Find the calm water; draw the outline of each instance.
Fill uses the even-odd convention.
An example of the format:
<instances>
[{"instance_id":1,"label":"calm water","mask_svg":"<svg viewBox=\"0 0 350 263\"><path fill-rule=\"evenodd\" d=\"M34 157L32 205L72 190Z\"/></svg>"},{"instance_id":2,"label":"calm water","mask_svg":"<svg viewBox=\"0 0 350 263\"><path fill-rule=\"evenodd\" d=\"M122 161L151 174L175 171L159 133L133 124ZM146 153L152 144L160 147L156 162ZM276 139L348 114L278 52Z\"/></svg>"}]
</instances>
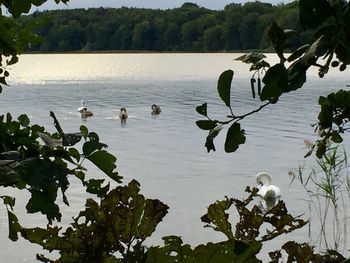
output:
<instances>
[{"instance_id":1,"label":"calm water","mask_svg":"<svg viewBox=\"0 0 350 263\"><path fill-rule=\"evenodd\" d=\"M249 84L250 73L247 66L234 61L240 54L103 54L71 55L22 55L19 64L11 67L11 87L5 88L0 96L0 115L10 111L14 117L26 112L33 123L45 125L49 131L55 131L48 111L54 111L65 132L76 132L82 124L99 133L101 140L109 145L109 150L118 157L118 170L127 182L134 177L141 183L142 194L150 198L157 198L170 205L170 211L158 228L156 234L149 240L149 244L160 244L162 236L173 234L181 236L185 242L194 245L203 242L224 240L224 236L204 228L199 217L205 213L207 205L226 196L242 198L247 185L255 186L255 174L260 171L268 171L272 174L274 183L281 188L283 197L290 211L297 215L308 212L304 192L297 184L290 185L289 171L301 164L312 165L312 159L304 161L304 139L314 140L313 128L309 125L317 119L317 97L346 86L346 73L329 75L321 82L314 73L308 76L309 81L302 92L294 92L282 98L278 103L243 121L242 125L247 134L247 141L236 153L228 154L223 152L224 132L216 139L217 152L208 154L204 146L206 133L197 128L194 122L201 118L195 111L196 106L208 101L208 113L218 118L229 114L216 93L216 81L221 72L229 68L235 71L232 97L235 113L245 113L259 107L259 101L251 98ZM7 239L7 218L4 210L1 206L0 222L2 257L10 262L33 261L38 248L23 241L13 243ZM73 182L70 192L71 207L64 210L65 224L83 207L85 198L79 183ZM23 196L17 195L18 209L23 226L31 226L44 222L38 215L25 216ZM86 101L89 108L95 115L83 122L76 111L82 99ZM308 242L308 229L305 227L286 238ZM130 117L124 127L116 117L121 107L127 107ZM149 107L154 103L161 104L162 114L152 118ZM270 244L273 249L282 244L283 237ZM231 221L236 222L235 212ZM99 172L92 167L91 172ZM269 61L275 60L270 56Z\"/></svg>"}]
</instances>

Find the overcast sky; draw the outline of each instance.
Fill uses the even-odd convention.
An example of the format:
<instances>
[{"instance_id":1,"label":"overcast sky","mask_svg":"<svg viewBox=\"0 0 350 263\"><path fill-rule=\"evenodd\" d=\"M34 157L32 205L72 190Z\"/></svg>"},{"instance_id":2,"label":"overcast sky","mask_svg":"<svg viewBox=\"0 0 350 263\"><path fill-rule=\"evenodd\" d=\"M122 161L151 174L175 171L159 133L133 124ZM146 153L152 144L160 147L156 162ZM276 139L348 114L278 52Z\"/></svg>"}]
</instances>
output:
<instances>
[{"instance_id":1,"label":"overcast sky","mask_svg":"<svg viewBox=\"0 0 350 263\"><path fill-rule=\"evenodd\" d=\"M187 1L175 0L70 0L67 6L63 4L55 4L54 0L48 0L48 2L38 9L40 10L55 9L79 8L100 7L116 7L116 8L124 6L127 7L156 8L163 9L179 7L186 2L197 3L200 7L204 7L210 9L222 9L228 4L233 2L236 3L244 3L249 1L244 1L236 0L238 1L230 0L191 0ZM285 1L277 0L260 0L263 2L275 4L293 2L290 0L283 0Z\"/></svg>"}]
</instances>

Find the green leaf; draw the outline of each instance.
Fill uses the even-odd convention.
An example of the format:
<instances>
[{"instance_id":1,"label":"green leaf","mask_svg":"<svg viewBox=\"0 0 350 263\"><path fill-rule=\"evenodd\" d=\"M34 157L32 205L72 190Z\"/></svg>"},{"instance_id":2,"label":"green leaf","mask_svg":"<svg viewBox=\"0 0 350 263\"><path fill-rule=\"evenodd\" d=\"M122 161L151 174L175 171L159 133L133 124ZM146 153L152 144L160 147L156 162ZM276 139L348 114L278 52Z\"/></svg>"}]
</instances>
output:
<instances>
[{"instance_id":1,"label":"green leaf","mask_svg":"<svg viewBox=\"0 0 350 263\"><path fill-rule=\"evenodd\" d=\"M207 117L207 103L205 103L201 105L196 107L196 111L200 114Z\"/></svg>"},{"instance_id":2,"label":"green leaf","mask_svg":"<svg viewBox=\"0 0 350 263\"><path fill-rule=\"evenodd\" d=\"M78 150L74 148L69 148L69 154L79 162L80 160L80 154Z\"/></svg>"},{"instance_id":3,"label":"green leaf","mask_svg":"<svg viewBox=\"0 0 350 263\"><path fill-rule=\"evenodd\" d=\"M95 194L99 197L101 198L106 196L108 191L109 191L110 186L109 182L106 186L102 186L105 180L103 179L91 179L85 182L86 186L86 191L89 193Z\"/></svg>"},{"instance_id":4,"label":"green leaf","mask_svg":"<svg viewBox=\"0 0 350 263\"><path fill-rule=\"evenodd\" d=\"M10 196L1 196L2 200L3 198L3 202L5 205L9 205L13 211L13 207L15 206L15 198Z\"/></svg>"},{"instance_id":5,"label":"green leaf","mask_svg":"<svg viewBox=\"0 0 350 263\"><path fill-rule=\"evenodd\" d=\"M22 115L18 117L18 120L20 124L24 127L27 127L29 125L30 121L27 115L26 114L22 114Z\"/></svg>"},{"instance_id":6,"label":"green leaf","mask_svg":"<svg viewBox=\"0 0 350 263\"><path fill-rule=\"evenodd\" d=\"M82 137L81 133L66 133L62 135L62 145L65 146L72 146L79 142L80 141Z\"/></svg>"},{"instance_id":7,"label":"green leaf","mask_svg":"<svg viewBox=\"0 0 350 263\"><path fill-rule=\"evenodd\" d=\"M217 88L220 97L228 108L229 106L230 108L230 96L231 86L233 75L234 74L232 70L227 70L222 73L219 78Z\"/></svg>"},{"instance_id":8,"label":"green leaf","mask_svg":"<svg viewBox=\"0 0 350 263\"><path fill-rule=\"evenodd\" d=\"M227 135L225 143L225 151L229 153L229 152L233 152L237 150L238 149L240 144L244 144L246 140L245 133L245 131L244 130L240 128L240 124L239 123L236 123L232 124L227 133Z\"/></svg>"},{"instance_id":9,"label":"green leaf","mask_svg":"<svg viewBox=\"0 0 350 263\"><path fill-rule=\"evenodd\" d=\"M223 232L221 233L225 234L228 239L233 239L234 237L231 224L228 219L229 219L229 215L226 211L230 208L233 203L233 200L228 198L222 201L218 201L208 207L207 213L201 217L202 222L203 222L207 223L206 227L211 227L216 231Z\"/></svg>"},{"instance_id":10,"label":"green leaf","mask_svg":"<svg viewBox=\"0 0 350 263\"><path fill-rule=\"evenodd\" d=\"M200 120L196 121L196 124L200 129L205 130L211 130L215 128L217 124L217 121L207 120Z\"/></svg>"},{"instance_id":11,"label":"green leaf","mask_svg":"<svg viewBox=\"0 0 350 263\"><path fill-rule=\"evenodd\" d=\"M27 212L30 213L35 213L40 212L45 215L46 215L49 221L56 218L59 222L61 219L61 214L59 211L59 206L53 202L56 200L57 194L57 188L47 186L44 190L33 190L35 189L30 190L30 191L32 195L27 205L26 204Z\"/></svg>"},{"instance_id":12,"label":"green leaf","mask_svg":"<svg viewBox=\"0 0 350 263\"><path fill-rule=\"evenodd\" d=\"M265 85L260 96L261 101L268 100L272 102L276 102L281 95L284 91L283 88L288 87L288 78L287 71L284 65L280 63L273 66L273 67L269 68L264 77L262 80Z\"/></svg>"},{"instance_id":13,"label":"green leaf","mask_svg":"<svg viewBox=\"0 0 350 263\"><path fill-rule=\"evenodd\" d=\"M116 157L113 155L104 150L98 150L100 151L96 151L87 157L87 159L91 161L93 163L102 171L111 178L117 182L121 183L121 181L122 177L118 175L118 172L114 171L116 168Z\"/></svg>"},{"instance_id":14,"label":"green leaf","mask_svg":"<svg viewBox=\"0 0 350 263\"><path fill-rule=\"evenodd\" d=\"M9 239L13 241L17 241L18 239L18 233L21 229L21 225L19 224L18 219L15 214L8 210L7 211L8 216L9 232Z\"/></svg>"},{"instance_id":15,"label":"green leaf","mask_svg":"<svg viewBox=\"0 0 350 263\"><path fill-rule=\"evenodd\" d=\"M80 125L80 130L83 137L86 138L88 137L89 131L88 133L88 128L86 126L82 125L81 127Z\"/></svg>"},{"instance_id":16,"label":"green leaf","mask_svg":"<svg viewBox=\"0 0 350 263\"><path fill-rule=\"evenodd\" d=\"M343 140L343 139L338 132L334 131L332 134L331 138L333 142L337 143L341 143Z\"/></svg>"},{"instance_id":17,"label":"green leaf","mask_svg":"<svg viewBox=\"0 0 350 263\"><path fill-rule=\"evenodd\" d=\"M5 77L0 77L0 83L5 85L8 86L8 85L6 81Z\"/></svg>"}]
</instances>

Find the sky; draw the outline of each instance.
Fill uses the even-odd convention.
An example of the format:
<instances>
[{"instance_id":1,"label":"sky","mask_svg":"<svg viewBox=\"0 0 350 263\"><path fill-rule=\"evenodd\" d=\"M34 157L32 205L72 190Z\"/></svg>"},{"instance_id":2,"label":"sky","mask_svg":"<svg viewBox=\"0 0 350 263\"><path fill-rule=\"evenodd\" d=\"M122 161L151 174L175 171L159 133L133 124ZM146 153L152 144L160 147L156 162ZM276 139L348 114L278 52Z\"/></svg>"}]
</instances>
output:
<instances>
[{"instance_id":1,"label":"sky","mask_svg":"<svg viewBox=\"0 0 350 263\"><path fill-rule=\"evenodd\" d=\"M122 7L136 7L141 8L164 9L180 7L183 3L187 2L196 3L198 6L203 7L210 9L222 9L228 4L233 3L244 3L249 1L233 0L189 0L185 1L177 0L70 0L67 6L61 3L58 5L52 0L48 0L44 5L39 8L35 8L35 10L39 9L39 10L64 9L82 8L97 7L113 7L117 8ZM261 0L261 2L276 4L292 2L291 0Z\"/></svg>"}]
</instances>

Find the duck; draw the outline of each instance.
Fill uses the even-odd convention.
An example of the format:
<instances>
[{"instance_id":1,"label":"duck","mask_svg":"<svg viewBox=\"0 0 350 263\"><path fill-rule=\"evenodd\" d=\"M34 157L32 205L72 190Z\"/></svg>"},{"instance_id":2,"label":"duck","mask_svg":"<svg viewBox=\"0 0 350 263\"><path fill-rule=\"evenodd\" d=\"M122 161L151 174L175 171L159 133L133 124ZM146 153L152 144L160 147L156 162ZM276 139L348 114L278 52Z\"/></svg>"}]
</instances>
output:
<instances>
[{"instance_id":1,"label":"duck","mask_svg":"<svg viewBox=\"0 0 350 263\"><path fill-rule=\"evenodd\" d=\"M278 203L281 197L281 192L278 186L272 185L272 179L270 174L266 172L259 172L256 176L256 182L257 182L259 190L257 194L264 200L261 203L263 209L266 211L270 210L273 207Z\"/></svg>"},{"instance_id":2,"label":"duck","mask_svg":"<svg viewBox=\"0 0 350 263\"><path fill-rule=\"evenodd\" d=\"M161 109L159 105L153 104L151 107L152 110L151 114L153 115L157 115L161 113Z\"/></svg>"},{"instance_id":3,"label":"duck","mask_svg":"<svg viewBox=\"0 0 350 263\"><path fill-rule=\"evenodd\" d=\"M119 115L119 119L124 120L125 120L129 117L128 116L127 112L125 108L121 108L120 111Z\"/></svg>"},{"instance_id":4,"label":"duck","mask_svg":"<svg viewBox=\"0 0 350 263\"><path fill-rule=\"evenodd\" d=\"M80 112L83 119L84 118L85 118L93 116L93 114L90 110L89 112L86 107Z\"/></svg>"}]
</instances>

